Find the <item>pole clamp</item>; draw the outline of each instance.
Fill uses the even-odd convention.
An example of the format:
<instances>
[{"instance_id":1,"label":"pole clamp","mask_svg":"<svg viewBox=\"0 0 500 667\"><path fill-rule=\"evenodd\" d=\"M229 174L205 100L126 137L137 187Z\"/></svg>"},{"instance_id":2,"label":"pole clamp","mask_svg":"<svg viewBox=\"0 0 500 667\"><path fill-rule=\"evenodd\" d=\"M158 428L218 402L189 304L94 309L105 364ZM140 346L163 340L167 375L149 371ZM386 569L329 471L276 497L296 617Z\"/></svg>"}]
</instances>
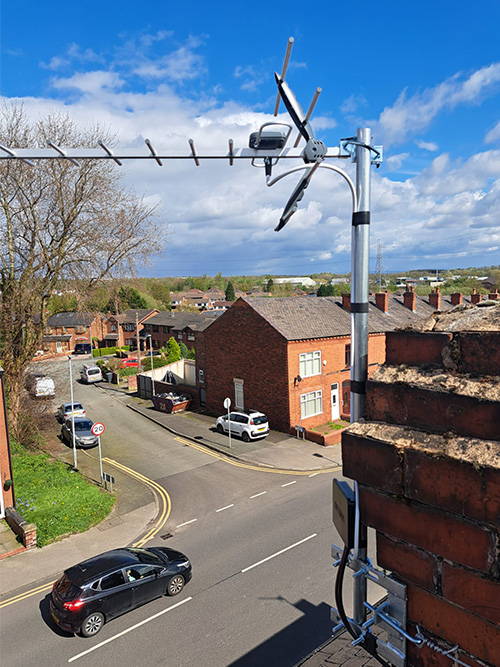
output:
<instances>
[{"instance_id":1,"label":"pole clamp","mask_svg":"<svg viewBox=\"0 0 500 667\"><path fill-rule=\"evenodd\" d=\"M366 225L370 224L370 211L358 211L353 213L352 218L352 226Z\"/></svg>"}]
</instances>

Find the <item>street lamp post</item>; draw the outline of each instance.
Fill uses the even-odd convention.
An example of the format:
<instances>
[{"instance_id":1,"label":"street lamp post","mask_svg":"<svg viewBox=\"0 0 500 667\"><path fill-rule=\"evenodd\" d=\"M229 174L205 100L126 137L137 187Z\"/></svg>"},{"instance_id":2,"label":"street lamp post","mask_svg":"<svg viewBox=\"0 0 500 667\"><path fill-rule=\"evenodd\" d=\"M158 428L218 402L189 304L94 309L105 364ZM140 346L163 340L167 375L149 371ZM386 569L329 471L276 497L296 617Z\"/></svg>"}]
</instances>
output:
<instances>
[{"instance_id":1,"label":"street lamp post","mask_svg":"<svg viewBox=\"0 0 500 667\"><path fill-rule=\"evenodd\" d=\"M74 470L77 470L77 461L76 440L75 433L74 410L74 406L73 389L71 356L68 356L69 365L70 387L70 395L72 414L72 430L73 452L73 466Z\"/></svg>"},{"instance_id":2,"label":"street lamp post","mask_svg":"<svg viewBox=\"0 0 500 667\"><path fill-rule=\"evenodd\" d=\"M150 334L148 335L150 342L150 350L151 366L151 370L152 390L152 394L154 397L155 393L154 370L153 359L153 358L152 335Z\"/></svg>"}]
</instances>

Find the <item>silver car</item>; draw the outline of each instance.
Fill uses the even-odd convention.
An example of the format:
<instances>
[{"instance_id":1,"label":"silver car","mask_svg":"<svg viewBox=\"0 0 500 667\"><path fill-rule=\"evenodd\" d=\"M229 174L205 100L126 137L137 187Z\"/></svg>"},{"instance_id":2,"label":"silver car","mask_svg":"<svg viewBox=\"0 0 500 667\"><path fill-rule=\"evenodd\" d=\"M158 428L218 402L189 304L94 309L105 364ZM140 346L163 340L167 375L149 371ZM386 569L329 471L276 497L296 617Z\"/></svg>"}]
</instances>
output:
<instances>
[{"instance_id":1,"label":"silver car","mask_svg":"<svg viewBox=\"0 0 500 667\"><path fill-rule=\"evenodd\" d=\"M239 436L246 442L259 438L263 438L269 434L269 427L268 420L266 415L256 410L248 409L250 410L240 410L231 412L229 416L229 422L227 414L218 417L216 421L216 428L219 433L225 433L231 430L231 434L235 434Z\"/></svg>"},{"instance_id":2,"label":"silver car","mask_svg":"<svg viewBox=\"0 0 500 667\"><path fill-rule=\"evenodd\" d=\"M75 403L68 402L60 405L57 410L57 417L62 424L67 418L71 418L74 414L75 417L86 417L86 411L80 403Z\"/></svg>"},{"instance_id":3,"label":"silver car","mask_svg":"<svg viewBox=\"0 0 500 667\"><path fill-rule=\"evenodd\" d=\"M93 423L90 419L82 417L74 417L75 439L75 443L78 447L85 448L90 448L98 445L98 436L93 435L91 431ZM73 445L73 419L71 418L65 420L61 430L61 436L69 445Z\"/></svg>"}]
</instances>

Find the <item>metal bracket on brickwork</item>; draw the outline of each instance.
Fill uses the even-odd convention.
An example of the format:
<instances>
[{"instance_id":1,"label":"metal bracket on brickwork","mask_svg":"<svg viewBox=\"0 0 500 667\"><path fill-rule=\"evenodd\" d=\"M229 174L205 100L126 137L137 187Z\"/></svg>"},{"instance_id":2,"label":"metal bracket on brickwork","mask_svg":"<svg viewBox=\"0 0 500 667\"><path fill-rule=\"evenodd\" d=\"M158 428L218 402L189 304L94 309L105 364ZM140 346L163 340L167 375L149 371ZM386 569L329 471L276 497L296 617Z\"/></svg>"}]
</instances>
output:
<instances>
[{"instance_id":1,"label":"metal bracket on brickwork","mask_svg":"<svg viewBox=\"0 0 500 667\"><path fill-rule=\"evenodd\" d=\"M405 667L406 661L406 640L418 643L406 632L407 614L407 607L406 586L389 575L374 567L369 562L365 562L358 559L350 558L347 566L354 571L353 578L364 578L375 583L387 591L387 600L379 605L372 605L367 602L363 603L369 614L367 620L361 626L352 619L348 619L349 623L359 637L352 642L353 646L363 644L373 628L379 628L387 633L387 640L383 641L379 636L372 638L375 643L377 655L386 660L396 667ZM338 566L341 561L343 549L332 545L331 553L334 567ZM331 620L337 625L332 629L334 633L344 626L336 609L331 607Z\"/></svg>"}]
</instances>

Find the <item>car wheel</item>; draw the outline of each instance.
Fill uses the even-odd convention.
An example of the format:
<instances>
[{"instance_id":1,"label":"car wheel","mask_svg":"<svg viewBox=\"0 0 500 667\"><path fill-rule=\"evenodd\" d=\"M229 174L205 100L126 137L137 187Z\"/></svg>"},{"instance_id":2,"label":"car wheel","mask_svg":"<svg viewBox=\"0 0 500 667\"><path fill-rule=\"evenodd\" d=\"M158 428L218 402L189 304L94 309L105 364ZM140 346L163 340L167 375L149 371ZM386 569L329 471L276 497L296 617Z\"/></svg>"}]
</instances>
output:
<instances>
[{"instance_id":1,"label":"car wheel","mask_svg":"<svg viewBox=\"0 0 500 667\"><path fill-rule=\"evenodd\" d=\"M221 423L217 424L216 428L219 433L222 434L224 433L224 429Z\"/></svg>"},{"instance_id":2,"label":"car wheel","mask_svg":"<svg viewBox=\"0 0 500 667\"><path fill-rule=\"evenodd\" d=\"M166 593L170 596L174 596L180 593L184 587L185 581L183 575L176 575L171 578L168 584Z\"/></svg>"},{"instance_id":3,"label":"car wheel","mask_svg":"<svg viewBox=\"0 0 500 667\"><path fill-rule=\"evenodd\" d=\"M250 437L248 433L245 431L243 431L242 436L242 438L244 442L248 442L250 441Z\"/></svg>"},{"instance_id":4,"label":"car wheel","mask_svg":"<svg viewBox=\"0 0 500 667\"><path fill-rule=\"evenodd\" d=\"M99 612L94 612L87 617L83 622L81 628L81 633L83 637L91 637L96 635L102 628L104 624L105 620L103 614Z\"/></svg>"}]
</instances>

